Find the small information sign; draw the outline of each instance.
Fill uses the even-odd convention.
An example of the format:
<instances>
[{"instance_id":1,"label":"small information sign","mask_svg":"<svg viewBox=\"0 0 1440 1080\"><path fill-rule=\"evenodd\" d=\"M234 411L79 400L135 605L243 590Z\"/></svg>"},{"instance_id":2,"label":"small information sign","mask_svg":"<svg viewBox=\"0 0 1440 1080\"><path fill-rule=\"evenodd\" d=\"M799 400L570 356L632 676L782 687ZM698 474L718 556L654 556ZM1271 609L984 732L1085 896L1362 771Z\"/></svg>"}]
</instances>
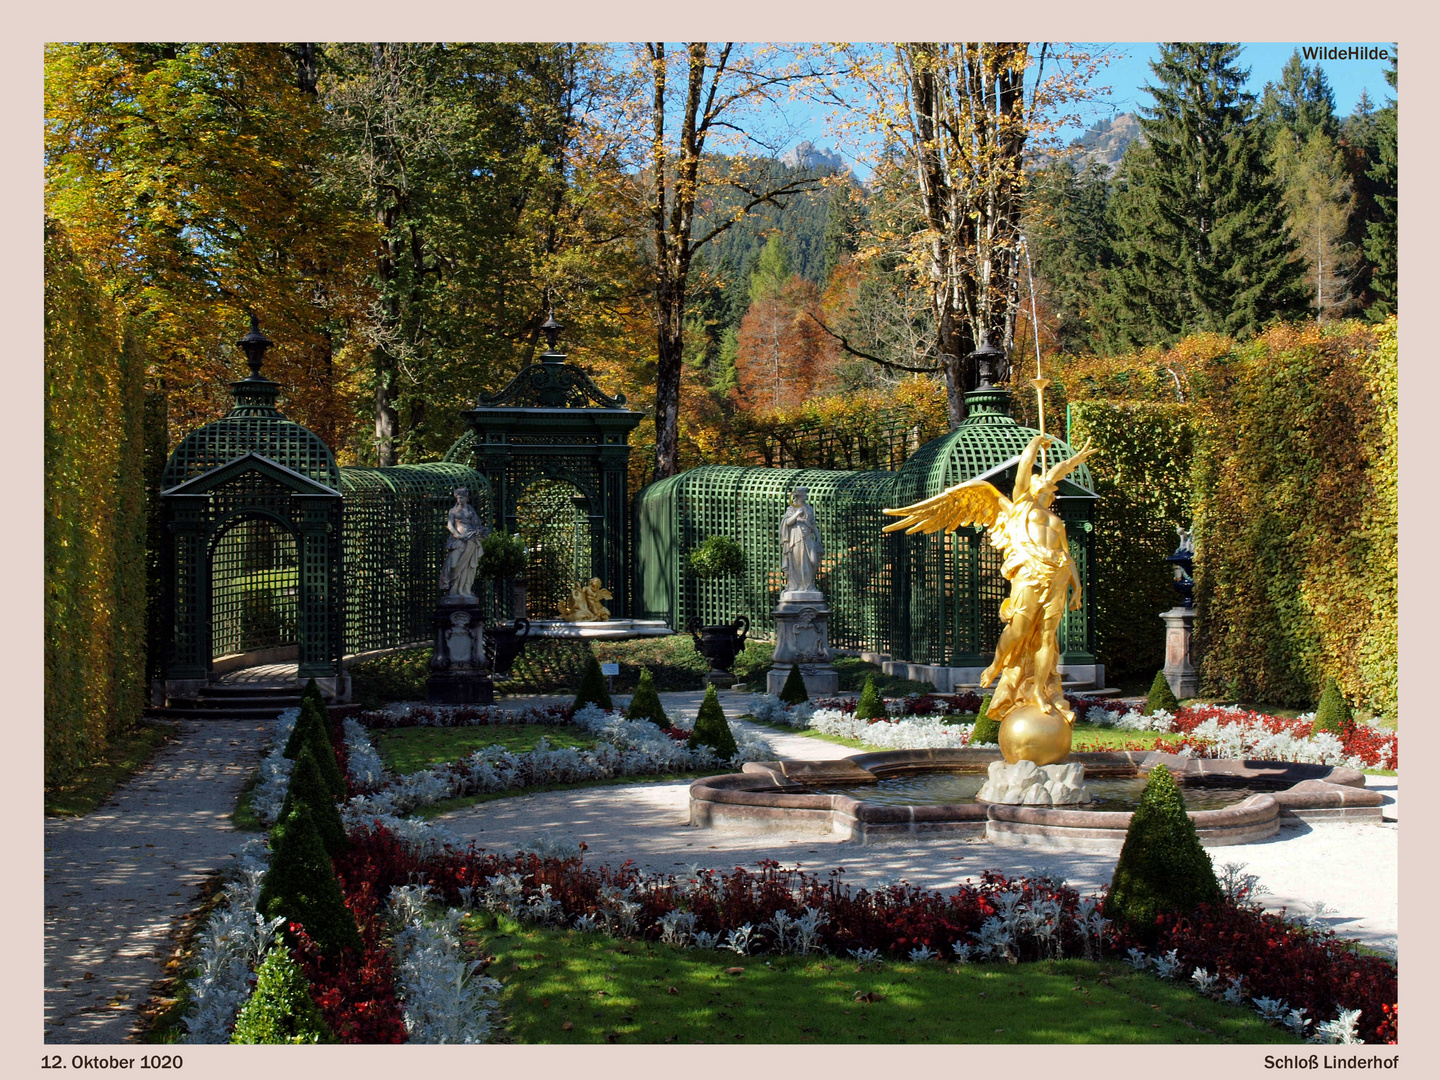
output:
<instances>
[{"instance_id":1,"label":"small information sign","mask_svg":"<svg viewBox=\"0 0 1440 1080\"><path fill-rule=\"evenodd\" d=\"M618 662L601 663L601 671L604 676L615 676L619 674L619 666Z\"/></svg>"}]
</instances>

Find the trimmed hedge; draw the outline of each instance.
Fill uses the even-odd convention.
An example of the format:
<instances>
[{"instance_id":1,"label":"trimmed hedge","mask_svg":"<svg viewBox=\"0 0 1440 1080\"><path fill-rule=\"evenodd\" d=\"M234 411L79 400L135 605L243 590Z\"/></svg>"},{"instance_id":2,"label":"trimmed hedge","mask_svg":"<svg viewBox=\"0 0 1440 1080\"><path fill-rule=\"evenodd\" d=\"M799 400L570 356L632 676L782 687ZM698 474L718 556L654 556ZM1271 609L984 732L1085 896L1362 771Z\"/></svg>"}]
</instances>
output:
<instances>
[{"instance_id":1,"label":"trimmed hedge","mask_svg":"<svg viewBox=\"0 0 1440 1080\"><path fill-rule=\"evenodd\" d=\"M687 744L691 748L703 745L710 746L722 760L729 760L737 751L738 747L720 704L714 685L709 685L699 710Z\"/></svg>"},{"instance_id":2,"label":"trimmed hedge","mask_svg":"<svg viewBox=\"0 0 1440 1080\"><path fill-rule=\"evenodd\" d=\"M145 361L131 334L124 331L113 306L87 274L58 221L45 220L45 342L44 647L45 783L54 785L104 753L110 737L137 724L145 704L146 635Z\"/></svg>"},{"instance_id":3,"label":"trimmed hedge","mask_svg":"<svg viewBox=\"0 0 1440 1080\"><path fill-rule=\"evenodd\" d=\"M875 685L873 675L867 678L857 704L855 716L859 719L885 718L887 714L884 702Z\"/></svg>"},{"instance_id":4,"label":"trimmed hedge","mask_svg":"<svg viewBox=\"0 0 1440 1080\"><path fill-rule=\"evenodd\" d=\"M1397 321L1372 327L1353 322L1274 328L1213 365L1210 387L1198 412L1199 434L1193 480L1196 496L1196 637L1202 693L1304 708L1315 700L1328 673L1350 701L1391 717L1397 710L1398 433Z\"/></svg>"},{"instance_id":5,"label":"trimmed hedge","mask_svg":"<svg viewBox=\"0 0 1440 1080\"><path fill-rule=\"evenodd\" d=\"M660 700L650 673L648 669L642 669L637 688L626 710L627 719L647 719L663 730L669 730L672 726Z\"/></svg>"},{"instance_id":6,"label":"trimmed hedge","mask_svg":"<svg viewBox=\"0 0 1440 1080\"><path fill-rule=\"evenodd\" d=\"M277 844L283 835L285 824L298 806L304 805L309 812L325 850L332 858L344 850L347 844L345 827L339 810L315 758L311 744L307 742L302 744L291 773L285 797L272 837Z\"/></svg>"},{"instance_id":7,"label":"trimmed hedge","mask_svg":"<svg viewBox=\"0 0 1440 1080\"><path fill-rule=\"evenodd\" d=\"M288 922L299 923L326 956L335 956L342 948L349 947L359 952L364 946L354 917L346 906L330 857L326 851L309 809L302 802L285 821L276 840L276 850L257 899L257 910L269 920L282 915ZM287 928L286 941L294 941Z\"/></svg>"},{"instance_id":8,"label":"trimmed hedge","mask_svg":"<svg viewBox=\"0 0 1440 1080\"><path fill-rule=\"evenodd\" d=\"M997 744L1000 726L998 721L991 719L988 714L988 708L993 698L993 694L986 694L982 700L975 725L972 731L969 743L974 745L983 744Z\"/></svg>"},{"instance_id":9,"label":"trimmed hedge","mask_svg":"<svg viewBox=\"0 0 1440 1080\"><path fill-rule=\"evenodd\" d=\"M277 947L269 952L258 968L255 990L240 1011L231 1044L299 1044L332 1043L337 1041L327 1025L313 999L309 982L284 947Z\"/></svg>"},{"instance_id":10,"label":"trimmed hedge","mask_svg":"<svg viewBox=\"0 0 1440 1080\"><path fill-rule=\"evenodd\" d=\"M594 704L607 711L613 710L613 703L600 668L599 661L591 654L586 666L576 698L573 703L573 708L577 710L588 704Z\"/></svg>"},{"instance_id":11,"label":"trimmed hedge","mask_svg":"<svg viewBox=\"0 0 1440 1080\"><path fill-rule=\"evenodd\" d=\"M1353 716L1350 708L1333 677L1328 679L1317 706L1315 718L1312 727L1312 735L1324 731L1342 738L1350 733L1354 728Z\"/></svg>"},{"instance_id":12,"label":"trimmed hedge","mask_svg":"<svg viewBox=\"0 0 1440 1080\"><path fill-rule=\"evenodd\" d=\"M1148 693L1147 698L1143 711L1143 715L1150 716L1158 710L1163 710L1173 716L1179 711L1179 703L1172 690L1162 670L1157 672Z\"/></svg>"},{"instance_id":13,"label":"trimmed hedge","mask_svg":"<svg viewBox=\"0 0 1440 1080\"><path fill-rule=\"evenodd\" d=\"M779 699L789 705L796 705L809 701L808 693L803 680L803 676L798 665L792 665L779 694Z\"/></svg>"}]
</instances>

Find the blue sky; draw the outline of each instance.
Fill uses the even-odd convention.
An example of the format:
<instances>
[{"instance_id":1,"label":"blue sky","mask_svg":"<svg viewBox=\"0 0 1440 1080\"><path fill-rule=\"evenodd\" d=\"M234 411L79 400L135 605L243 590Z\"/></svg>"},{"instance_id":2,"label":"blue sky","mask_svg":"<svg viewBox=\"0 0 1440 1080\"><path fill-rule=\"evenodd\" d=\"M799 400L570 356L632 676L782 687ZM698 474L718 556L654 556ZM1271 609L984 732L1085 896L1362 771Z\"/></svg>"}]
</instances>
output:
<instances>
[{"instance_id":1,"label":"blue sky","mask_svg":"<svg viewBox=\"0 0 1440 1080\"><path fill-rule=\"evenodd\" d=\"M1060 133L1067 141L1079 135L1084 127L1098 119L1125 112L1133 112L1151 103L1150 95L1141 88L1153 77L1148 63L1159 54L1158 43L1087 43L1081 47L1113 56L1112 62L1097 75L1095 85L1111 86L1110 92L1082 109L1083 122ZM1334 94L1337 113L1343 117L1352 111L1364 87L1377 108L1384 104L1391 92L1383 76L1388 60L1318 60L1306 62L1323 68ZM1247 89L1259 97L1266 83L1276 81L1295 49L1308 45L1351 45L1374 46L1394 52L1390 42L1287 42L1283 43L1245 43L1239 63L1251 70ZM869 173L826 134L823 115L816 113L806 116L794 113L790 114L799 131L791 145L807 138L818 146L839 148L861 178Z\"/></svg>"}]
</instances>

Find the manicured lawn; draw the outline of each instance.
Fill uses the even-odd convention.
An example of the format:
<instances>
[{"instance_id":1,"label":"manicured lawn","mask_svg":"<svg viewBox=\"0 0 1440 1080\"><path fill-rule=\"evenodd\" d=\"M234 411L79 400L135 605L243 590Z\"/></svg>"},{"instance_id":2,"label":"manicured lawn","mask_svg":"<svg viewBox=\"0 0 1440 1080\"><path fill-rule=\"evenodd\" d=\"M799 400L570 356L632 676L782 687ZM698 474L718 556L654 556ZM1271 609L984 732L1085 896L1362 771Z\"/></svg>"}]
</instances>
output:
<instances>
[{"instance_id":1,"label":"manicured lawn","mask_svg":"<svg viewBox=\"0 0 1440 1080\"><path fill-rule=\"evenodd\" d=\"M480 914L467 921L475 954L494 957L486 972L506 984L501 1007L504 1038L521 1043L1294 1043L1295 1037L1260 1020L1253 1011L1204 999L1182 983L1164 982L1121 963L1070 960L1011 966L897 962L859 970L852 958L739 955L723 951L681 950L653 943L617 940L604 935L522 927L507 918Z\"/></svg>"},{"instance_id":2,"label":"manicured lawn","mask_svg":"<svg viewBox=\"0 0 1440 1080\"><path fill-rule=\"evenodd\" d=\"M1165 735L1152 731L1127 731L1102 727L1078 719L1072 730L1072 751L1104 751L1124 748L1128 745L1138 743L1150 747L1157 738L1165 741L1166 745L1178 745L1184 738L1180 735Z\"/></svg>"},{"instance_id":3,"label":"manicured lawn","mask_svg":"<svg viewBox=\"0 0 1440 1080\"><path fill-rule=\"evenodd\" d=\"M388 768L403 775L437 764L458 761L483 748L499 745L516 754L533 750L542 737L554 749L566 748L593 749L597 744L596 738L578 726L525 724L454 727L424 727L402 728L373 732L372 739Z\"/></svg>"},{"instance_id":4,"label":"manicured lawn","mask_svg":"<svg viewBox=\"0 0 1440 1080\"><path fill-rule=\"evenodd\" d=\"M144 721L132 731L112 737L104 755L59 784L44 788L44 811L46 815L65 816L84 816L101 804L121 782L142 768L177 730L174 724Z\"/></svg>"}]
</instances>

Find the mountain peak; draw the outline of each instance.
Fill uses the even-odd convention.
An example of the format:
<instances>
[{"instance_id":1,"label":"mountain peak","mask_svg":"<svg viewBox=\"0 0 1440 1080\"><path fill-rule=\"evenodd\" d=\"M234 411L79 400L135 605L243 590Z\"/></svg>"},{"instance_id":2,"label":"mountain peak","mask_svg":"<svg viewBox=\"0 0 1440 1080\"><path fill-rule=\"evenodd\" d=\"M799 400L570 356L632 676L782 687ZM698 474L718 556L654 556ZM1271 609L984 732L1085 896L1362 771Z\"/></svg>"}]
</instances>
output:
<instances>
[{"instance_id":1,"label":"mountain peak","mask_svg":"<svg viewBox=\"0 0 1440 1080\"><path fill-rule=\"evenodd\" d=\"M846 168L843 157L827 148L817 148L810 140L804 140L793 149L787 152L780 158L781 164L791 168L818 168L829 167L838 171Z\"/></svg>"}]
</instances>

